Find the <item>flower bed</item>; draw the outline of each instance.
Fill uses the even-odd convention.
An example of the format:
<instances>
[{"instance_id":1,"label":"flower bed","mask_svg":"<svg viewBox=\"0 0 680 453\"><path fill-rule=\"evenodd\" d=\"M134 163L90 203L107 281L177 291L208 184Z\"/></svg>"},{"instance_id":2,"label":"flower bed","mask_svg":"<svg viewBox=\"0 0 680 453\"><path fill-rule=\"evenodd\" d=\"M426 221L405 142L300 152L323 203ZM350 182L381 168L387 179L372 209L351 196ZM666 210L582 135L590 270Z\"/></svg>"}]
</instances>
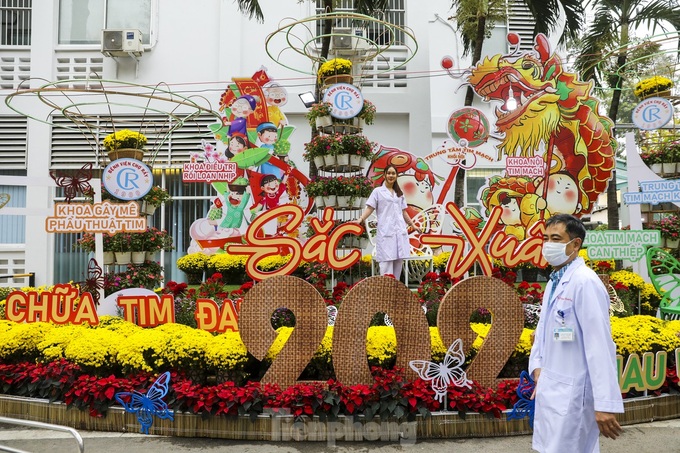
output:
<instances>
[{"instance_id":1,"label":"flower bed","mask_svg":"<svg viewBox=\"0 0 680 453\"><path fill-rule=\"evenodd\" d=\"M259 415L267 409L297 416L316 415L332 418L342 415L362 414L369 420L373 417L407 419L442 409L428 382L418 379L408 383L398 370L373 367L374 384L346 386L332 379L324 383L301 383L286 389L250 381L240 386L232 380L210 384L198 382L191 377L195 369L232 370L232 377L245 371L246 352L237 334L231 333L215 336L179 325L167 325L152 329L143 329L116 318L103 318L101 326L93 328L78 326L55 326L43 323L17 324L6 321L0 322L0 383L3 393L62 401L96 416L103 415L114 402L113 395L118 392L147 389L154 380L154 374L164 369L172 369L171 389L166 399L172 409L203 415ZM680 327L680 321L667 322L650 317L632 317L624 319L611 319L618 352L624 354L680 348L680 339L676 334ZM448 409L459 413L474 412L498 416L516 401L514 381L502 381L494 390L474 384L471 389L449 387L448 392ZM369 359L380 364L390 362L394 352L395 337L391 327L369 329L368 346ZM515 353L524 357L529 353L531 331L525 331ZM666 385L656 392L667 391L669 386L677 389L678 380L673 366L668 371ZM274 359L290 330L284 328L267 359ZM330 355L330 328L317 354L321 357ZM473 324L473 328L480 336L472 347L477 348L490 326ZM433 329L433 355L441 356L445 350Z\"/></svg>"}]
</instances>

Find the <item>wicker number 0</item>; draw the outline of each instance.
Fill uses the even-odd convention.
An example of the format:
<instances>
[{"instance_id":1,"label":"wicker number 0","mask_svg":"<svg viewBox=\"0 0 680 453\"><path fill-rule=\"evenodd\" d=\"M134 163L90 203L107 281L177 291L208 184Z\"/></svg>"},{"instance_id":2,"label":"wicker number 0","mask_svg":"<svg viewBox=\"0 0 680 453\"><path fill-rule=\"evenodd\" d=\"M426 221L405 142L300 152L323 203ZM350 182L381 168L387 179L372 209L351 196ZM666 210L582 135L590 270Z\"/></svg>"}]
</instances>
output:
<instances>
[{"instance_id":1,"label":"wicker number 0","mask_svg":"<svg viewBox=\"0 0 680 453\"><path fill-rule=\"evenodd\" d=\"M324 300L313 286L304 280L290 276L276 276L265 280L254 286L245 296L240 308L239 327L241 337L248 351L260 361L264 358L277 336L277 332L271 327L271 318L274 311L281 307L286 307L294 313L296 321L292 334L262 379L262 383L276 383L284 387L294 385L322 342L327 326L327 312Z\"/></svg>"},{"instance_id":2,"label":"wicker number 0","mask_svg":"<svg viewBox=\"0 0 680 453\"><path fill-rule=\"evenodd\" d=\"M409 360L427 360L431 359L429 330L427 321L418 301L411 291L400 282L392 278L379 276L363 279L344 296L335 324L333 336L333 362L337 379L345 385L365 384L370 385L373 381L367 361L366 342L367 332L372 318L377 311L387 313L393 321L397 343L397 367L404 369L409 379L418 378L408 365Z\"/></svg>"},{"instance_id":3,"label":"wicker number 0","mask_svg":"<svg viewBox=\"0 0 680 453\"><path fill-rule=\"evenodd\" d=\"M459 338L463 340L464 347L470 348L477 335L470 327L470 315L479 308L486 308L492 315L492 324L488 334L476 356L467 368L467 377L478 382L482 385L491 387L497 383L497 377L515 349L523 330L524 319L523 308L518 295L510 286L498 279L486 276L478 276L463 280L451 288L441 301L437 319L440 336L445 346Z\"/></svg>"}]
</instances>

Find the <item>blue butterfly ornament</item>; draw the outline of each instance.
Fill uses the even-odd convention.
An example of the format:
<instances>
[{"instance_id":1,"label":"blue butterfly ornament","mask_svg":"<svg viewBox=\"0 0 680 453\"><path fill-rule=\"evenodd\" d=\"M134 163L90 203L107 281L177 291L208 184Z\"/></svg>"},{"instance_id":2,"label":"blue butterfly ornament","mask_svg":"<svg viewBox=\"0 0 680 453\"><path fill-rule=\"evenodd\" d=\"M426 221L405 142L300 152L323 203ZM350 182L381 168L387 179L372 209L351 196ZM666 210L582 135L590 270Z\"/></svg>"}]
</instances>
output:
<instances>
[{"instance_id":1,"label":"blue butterfly ornament","mask_svg":"<svg viewBox=\"0 0 680 453\"><path fill-rule=\"evenodd\" d=\"M141 426L141 433L145 434L149 434L149 429L153 422L152 416L155 415L162 419L174 420L173 413L169 410L167 404L161 399L168 393L170 378L170 372L165 372L155 381L145 395L137 391L129 392L120 392L115 394L115 398L124 408L126 412L137 414L137 418Z\"/></svg>"}]
</instances>

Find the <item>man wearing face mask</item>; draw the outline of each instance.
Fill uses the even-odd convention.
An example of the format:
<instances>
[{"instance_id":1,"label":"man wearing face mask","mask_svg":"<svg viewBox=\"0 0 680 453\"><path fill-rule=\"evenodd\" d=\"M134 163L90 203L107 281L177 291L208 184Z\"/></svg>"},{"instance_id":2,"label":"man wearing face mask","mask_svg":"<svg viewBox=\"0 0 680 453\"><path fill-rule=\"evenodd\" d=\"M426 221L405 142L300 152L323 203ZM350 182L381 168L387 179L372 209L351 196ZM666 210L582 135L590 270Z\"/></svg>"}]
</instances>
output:
<instances>
[{"instance_id":1,"label":"man wearing face mask","mask_svg":"<svg viewBox=\"0 0 680 453\"><path fill-rule=\"evenodd\" d=\"M542 254L554 270L545 289L540 318L529 360L529 371L537 382L533 397L536 402L532 448L542 453L565 452L591 453L600 451L598 438L599 433L613 440L622 432L614 414L623 412L623 404L618 381L615 344L612 340L609 315L609 295L601 280L577 254L585 238L586 230L579 219L567 214L559 214L547 219Z\"/></svg>"}]
</instances>

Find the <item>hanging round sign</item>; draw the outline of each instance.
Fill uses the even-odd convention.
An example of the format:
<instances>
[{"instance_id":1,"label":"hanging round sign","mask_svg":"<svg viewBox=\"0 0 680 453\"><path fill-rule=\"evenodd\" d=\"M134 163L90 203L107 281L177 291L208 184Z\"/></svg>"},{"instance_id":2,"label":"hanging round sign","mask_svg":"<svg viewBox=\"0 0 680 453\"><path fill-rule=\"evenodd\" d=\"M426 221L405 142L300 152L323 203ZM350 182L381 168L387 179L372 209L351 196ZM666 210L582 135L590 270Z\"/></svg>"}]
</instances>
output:
<instances>
[{"instance_id":1,"label":"hanging round sign","mask_svg":"<svg viewBox=\"0 0 680 453\"><path fill-rule=\"evenodd\" d=\"M452 113L448 121L447 130L450 137L462 146L465 146L474 148L484 143L488 140L490 127L489 122L485 115L480 111L474 108L463 108Z\"/></svg>"},{"instance_id":2,"label":"hanging round sign","mask_svg":"<svg viewBox=\"0 0 680 453\"><path fill-rule=\"evenodd\" d=\"M669 122L673 117L673 106L669 99L658 97L651 97L640 102L634 109L632 115L632 120L637 127L644 130L652 130L660 128Z\"/></svg>"},{"instance_id":3,"label":"hanging round sign","mask_svg":"<svg viewBox=\"0 0 680 453\"><path fill-rule=\"evenodd\" d=\"M327 89L323 99L324 102L328 102L332 105L331 112L331 116L338 119L347 119L352 118L358 115L363 107L364 98L360 90L353 85L344 83L332 85Z\"/></svg>"},{"instance_id":4,"label":"hanging round sign","mask_svg":"<svg viewBox=\"0 0 680 453\"><path fill-rule=\"evenodd\" d=\"M139 160L127 158L123 158L115 160L108 164L104 170L102 177L102 181L107 191L116 198L126 201L136 200L141 198L149 192L153 184L153 180L152 173L149 167Z\"/></svg>"}]
</instances>

